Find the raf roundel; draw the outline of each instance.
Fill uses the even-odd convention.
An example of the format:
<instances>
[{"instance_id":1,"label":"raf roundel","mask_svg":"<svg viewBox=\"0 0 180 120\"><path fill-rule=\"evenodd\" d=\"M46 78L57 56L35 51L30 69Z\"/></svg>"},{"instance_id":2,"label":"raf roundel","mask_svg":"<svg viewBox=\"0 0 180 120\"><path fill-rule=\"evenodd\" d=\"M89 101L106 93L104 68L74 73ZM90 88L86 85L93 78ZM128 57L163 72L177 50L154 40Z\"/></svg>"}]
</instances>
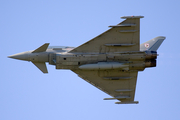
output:
<instances>
[{"instance_id":1,"label":"raf roundel","mask_svg":"<svg viewBox=\"0 0 180 120\"><path fill-rule=\"evenodd\" d=\"M147 48L149 48L149 43L145 43L144 46Z\"/></svg>"}]
</instances>

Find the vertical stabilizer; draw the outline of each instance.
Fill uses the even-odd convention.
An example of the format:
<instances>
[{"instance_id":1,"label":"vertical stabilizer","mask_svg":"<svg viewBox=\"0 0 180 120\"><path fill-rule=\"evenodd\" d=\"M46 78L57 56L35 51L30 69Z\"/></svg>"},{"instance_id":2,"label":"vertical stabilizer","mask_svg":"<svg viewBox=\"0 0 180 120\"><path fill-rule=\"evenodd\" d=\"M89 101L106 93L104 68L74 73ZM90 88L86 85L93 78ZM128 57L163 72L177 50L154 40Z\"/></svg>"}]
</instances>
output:
<instances>
[{"instance_id":1,"label":"vertical stabilizer","mask_svg":"<svg viewBox=\"0 0 180 120\"><path fill-rule=\"evenodd\" d=\"M165 39L165 37L164 36L161 36L154 38L140 45L140 51L157 51L157 50L162 43Z\"/></svg>"}]
</instances>

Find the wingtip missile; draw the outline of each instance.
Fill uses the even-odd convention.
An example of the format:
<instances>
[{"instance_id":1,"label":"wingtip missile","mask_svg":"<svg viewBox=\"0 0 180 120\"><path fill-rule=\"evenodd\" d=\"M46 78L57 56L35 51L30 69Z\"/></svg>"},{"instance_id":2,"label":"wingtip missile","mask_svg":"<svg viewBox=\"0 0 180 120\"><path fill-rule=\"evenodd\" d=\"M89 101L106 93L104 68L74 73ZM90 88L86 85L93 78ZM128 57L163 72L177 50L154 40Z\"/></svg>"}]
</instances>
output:
<instances>
[{"instance_id":1,"label":"wingtip missile","mask_svg":"<svg viewBox=\"0 0 180 120\"><path fill-rule=\"evenodd\" d=\"M115 104L139 104L139 101L131 101L129 102L115 102Z\"/></svg>"},{"instance_id":2,"label":"wingtip missile","mask_svg":"<svg viewBox=\"0 0 180 120\"><path fill-rule=\"evenodd\" d=\"M133 18L131 19L136 18L144 18L144 16L122 16L121 19L124 19Z\"/></svg>"}]
</instances>

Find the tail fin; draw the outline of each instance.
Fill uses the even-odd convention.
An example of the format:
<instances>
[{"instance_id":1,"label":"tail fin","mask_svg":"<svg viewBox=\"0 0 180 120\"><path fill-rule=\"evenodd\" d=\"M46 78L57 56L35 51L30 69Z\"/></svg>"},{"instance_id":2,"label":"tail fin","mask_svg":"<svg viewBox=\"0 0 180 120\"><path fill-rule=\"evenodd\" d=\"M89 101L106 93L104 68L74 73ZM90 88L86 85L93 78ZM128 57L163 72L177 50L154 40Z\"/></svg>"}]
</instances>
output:
<instances>
[{"instance_id":1,"label":"tail fin","mask_svg":"<svg viewBox=\"0 0 180 120\"><path fill-rule=\"evenodd\" d=\"M157 51L157 50L163 41L164 41L165 37L161 36L154 38L140 45L140 51Z\"/></svg>"}]
</instances>

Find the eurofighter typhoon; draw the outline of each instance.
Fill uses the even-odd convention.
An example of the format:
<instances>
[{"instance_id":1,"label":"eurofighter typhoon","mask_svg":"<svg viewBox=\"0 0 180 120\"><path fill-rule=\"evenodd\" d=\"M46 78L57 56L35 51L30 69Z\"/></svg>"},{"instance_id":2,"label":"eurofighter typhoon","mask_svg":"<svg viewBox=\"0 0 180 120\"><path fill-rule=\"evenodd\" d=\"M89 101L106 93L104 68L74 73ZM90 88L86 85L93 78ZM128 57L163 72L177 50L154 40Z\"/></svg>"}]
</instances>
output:
<instances>
[{"instance_id":1,"label":"eurofighter typhoon","mask_svg":"<svg viewBox=\"0 0 180 120\"><path fill-rule=\"evenodd\" d=\"M45 62L47 62L51 65L56 66L56 69L68 69L76 73L80 77L88 82L111 96L113 98L104 98L104 100L112 100L116 99L119 101L115 104L136 104L139 102L134 100L138 70L139 71L142 71L146 68L152 67L156 67L156 60L158 55L157 50L163 41L164 41L165 37L161 36L155 38L144 43L140 45L140 18L143 18L143 16L124 16L120 18L125 19L125 20L118 24L109 26L112 27L108 30L89 41L77 47L48 47L50 43L46 43L33 51L29 51L16 54L7 57L21 60L30 61L44 73L48 73Z\"/></svg>"}]
</instances>

